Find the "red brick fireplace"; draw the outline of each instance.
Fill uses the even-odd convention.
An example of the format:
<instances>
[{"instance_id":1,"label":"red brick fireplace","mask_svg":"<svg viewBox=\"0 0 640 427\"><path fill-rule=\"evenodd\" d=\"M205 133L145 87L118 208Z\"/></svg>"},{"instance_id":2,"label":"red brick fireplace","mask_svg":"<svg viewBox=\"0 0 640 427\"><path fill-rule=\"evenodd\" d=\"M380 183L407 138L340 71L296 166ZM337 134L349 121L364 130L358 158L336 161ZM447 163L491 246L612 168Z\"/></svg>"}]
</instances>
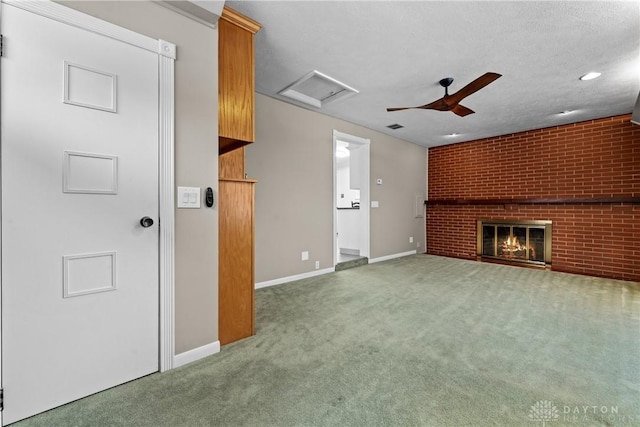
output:
<instances>
[{"instance_id":1,"label":"red brick fireplace","mask_svg":"<svg viewBox=\"0 0 640 427\"><path fill-rule=\"evenodd\" d=\"M478 220L550 221L553 225L552 256L550 264L553 270L630 280L640 281L640 126L630 124L630 114L468 142L430 148L428 157L427 253L462 258L477 259Z\"/></svg>"}]
</instances>

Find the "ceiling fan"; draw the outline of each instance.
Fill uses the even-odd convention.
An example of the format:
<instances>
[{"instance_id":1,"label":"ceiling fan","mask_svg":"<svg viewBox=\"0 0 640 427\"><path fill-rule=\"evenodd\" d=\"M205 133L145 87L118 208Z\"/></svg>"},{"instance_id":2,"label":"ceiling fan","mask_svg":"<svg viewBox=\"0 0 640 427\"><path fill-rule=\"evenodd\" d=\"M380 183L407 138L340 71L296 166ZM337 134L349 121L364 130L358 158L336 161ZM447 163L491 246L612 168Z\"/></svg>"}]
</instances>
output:
<instances>
[{"instance_id":1,"label":"ceiling fan","mask_svg":"<svg viewBox=\"0 0 640 427\"><path fill-rule=\"evenodd\" d=\"M430 109L442 111L451 111L457 115L462 117L474 113L474 111L464 106L459 104L461 100L486 86L503 75L491 72L487 72L462 88L457 92L451 95L448 94L448 88L454 79L450 77L445 78L439 81L440 85L445 88L445 95L441 98L435 101L425 105L414 107L386 108L388 112L410 109Z\"/></svg>"}]
</instances>

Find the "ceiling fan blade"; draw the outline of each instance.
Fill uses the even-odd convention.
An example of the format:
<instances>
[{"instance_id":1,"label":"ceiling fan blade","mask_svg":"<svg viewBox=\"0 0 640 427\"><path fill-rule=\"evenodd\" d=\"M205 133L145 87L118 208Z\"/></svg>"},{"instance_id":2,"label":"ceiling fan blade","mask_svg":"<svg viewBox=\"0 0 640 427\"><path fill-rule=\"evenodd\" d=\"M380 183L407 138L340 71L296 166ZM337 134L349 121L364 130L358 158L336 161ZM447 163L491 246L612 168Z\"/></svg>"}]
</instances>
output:
<instances>
[{"instance_id":1,"label":"ceiling fan blade","mask_svg":"<svg viewBox=\"0 0 640 427\"><path fill-rule=\"evenodd\" d=\"M451 111L457 115L463 117L470 114L476 113L472 110L466 107L459 104L456 104Z\"/></svg>"},{"instance_id":2,"label":"ceiling fan blade","mask_svg":"<svg viewBox=\"0 0 640 427\"><path fill-rule=\"evenodd\" d=\"M404 110L415 108L420 108L418 107L401 107L397 108L387 108L387 112L399 111Z\"/></svg>"},{"instance_id":3,"label":"ceiling fan blade","mask_svg":"<svg viewBox=\"0 0 640 427\"><path fill-rule=\"evenodd\" d=\"M487 72L470 83L465 86L461 89L447 98L447 101L451 104L456 104L466 97L474 93L496 80L502 76L501 74L491 72Z\"/></svg>"},{"instance_id":4,"label":"ceiling fan blade","mask_svg":"<svg viewBox=\"0 0 640 427\"><path fill-rule=\"evenodd\" d=\"M396 111L411 109L432 109L442 111L448 111L452 108L444 101L444 97L437 100L425 105L413 107L391 108L387 108L387 112Z\"/></svg>"},{"instance_id":5,"label":"ceiling fan blade","mask_svg":"<svg viewBox=\"0 0 640 427\"><path fill-rule=\"evenodd\" d=\"M437 100L425 105L416 108L425 109L432 109L442 111L448 111L451 109L450 105L445 102L444 98L441 98Z\"/></svg>"}]
</instances>

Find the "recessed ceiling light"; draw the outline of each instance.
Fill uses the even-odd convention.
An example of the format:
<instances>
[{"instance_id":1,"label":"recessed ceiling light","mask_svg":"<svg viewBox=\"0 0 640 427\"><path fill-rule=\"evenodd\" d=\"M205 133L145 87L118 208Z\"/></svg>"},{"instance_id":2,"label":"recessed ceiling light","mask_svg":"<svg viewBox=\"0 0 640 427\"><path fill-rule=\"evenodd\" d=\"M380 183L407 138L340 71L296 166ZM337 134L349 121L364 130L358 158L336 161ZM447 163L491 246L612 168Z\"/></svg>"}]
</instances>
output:
<instances>
[{"instance_id":1,"label":"recessed ceiling light","mask_svg":"<svg viewBox=\"0 0 640 427\"><path fill-rule=\"evenodd\" d=\"M445 136L449 137L455 137L459 135L458 133L452 133Z\"/></svg>"},{"instance_id":2,"label":"recessed ceiling light","mask_svg":"<svg viewBox=\"0 0 640 427\"><path fill-rule=\"evenodd\" d=\"M567 115L573 113L573 110L567 110L563 111L557 114L562 115Z\"/></svg>"},{"instance_id":3,"label":"recessed ceiling light","mask_svg":"<svg viewBox=\"0 0 640 427\"><path fill-rule=\"evenodd\" d=\"M585 81L594 79L600 76L602 74L598 72L590 72L584 75L579 78L580 80Z\"/></svg>"}]
</instances>

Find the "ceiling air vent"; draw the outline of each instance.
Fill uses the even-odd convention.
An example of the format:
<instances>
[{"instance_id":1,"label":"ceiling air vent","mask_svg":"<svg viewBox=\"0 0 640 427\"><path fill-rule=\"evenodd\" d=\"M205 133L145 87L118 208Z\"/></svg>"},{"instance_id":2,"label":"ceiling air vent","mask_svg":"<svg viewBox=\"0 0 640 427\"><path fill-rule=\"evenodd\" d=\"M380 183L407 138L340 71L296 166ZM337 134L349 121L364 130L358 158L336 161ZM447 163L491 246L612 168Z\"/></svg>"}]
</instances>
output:
<instances>
[{"instance_id":1,"label":"ceiling air vent","mask_svg":"<svg viewBox=\"0 0 640 427\"><path fill-rule=\"evenodd\" d=\"M341 82L326 75L316 70L314 70L279 92L280 95L317 108L321 108L326 104L358 93L358 91Z\"/></svg>"},{"instance_id":2,"label":"ceiling air vent","mask_svg":"<svg viewBox=\"0 0 640 427\"><path fill-rule=\"evenodd\" d=\"M393 124L386 126L389 128L393 130L396 130L404 127L405 126L395 123L397 124Z\"/></svg>"}]
</instances>

